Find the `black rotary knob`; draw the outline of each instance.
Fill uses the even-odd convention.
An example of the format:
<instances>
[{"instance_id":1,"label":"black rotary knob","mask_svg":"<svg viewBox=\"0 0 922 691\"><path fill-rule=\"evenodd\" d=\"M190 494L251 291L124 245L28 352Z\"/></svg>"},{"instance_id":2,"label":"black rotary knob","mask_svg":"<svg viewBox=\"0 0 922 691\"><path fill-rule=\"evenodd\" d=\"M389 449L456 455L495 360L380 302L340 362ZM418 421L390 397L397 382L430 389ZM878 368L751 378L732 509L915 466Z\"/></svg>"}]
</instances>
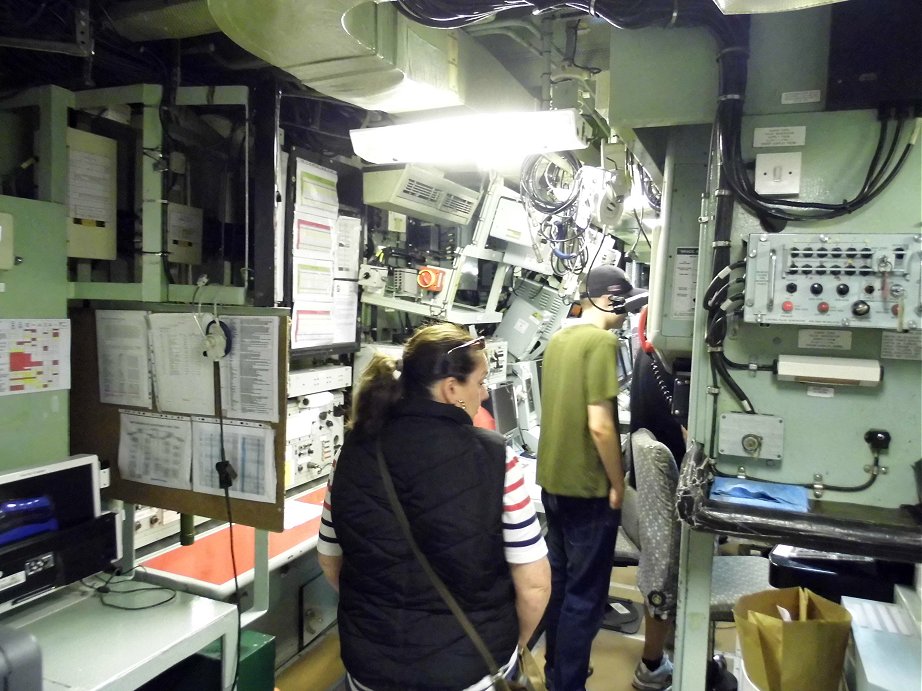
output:
<instances>
[{"instance_id":1,"label":"black rotary knob","mask_svg":"<svg viewBox=\"0 0 922 691\"><path fill-rule=\"evenodd\" d=\"M843 283L837 284L836 291L839 296L844 296L848 294L850 289L848 285Z\"/></svg>"},{"instance_id":2,"label":"black rotary knob","mask_svg":"<svg viewBox=\"0 0 922 691\"><path fill-rule=\"evenodd\" d=\"M858 300L853 303L851 310L854 316L862 317L867 315L870 311L870 305L866 301L862 300Z\"/></svg>"},{"instance_id":3,"label":"black rotary knob","mask_svg":"<svg viewBox=\"0 0 922 691\"><path fill-rule=\"evenodd\" d=\"M810 292L814 295L818 295L822 294L823 290L823 286L819 283L812 283L810 287Z\"/></svg>"}]
</instances>

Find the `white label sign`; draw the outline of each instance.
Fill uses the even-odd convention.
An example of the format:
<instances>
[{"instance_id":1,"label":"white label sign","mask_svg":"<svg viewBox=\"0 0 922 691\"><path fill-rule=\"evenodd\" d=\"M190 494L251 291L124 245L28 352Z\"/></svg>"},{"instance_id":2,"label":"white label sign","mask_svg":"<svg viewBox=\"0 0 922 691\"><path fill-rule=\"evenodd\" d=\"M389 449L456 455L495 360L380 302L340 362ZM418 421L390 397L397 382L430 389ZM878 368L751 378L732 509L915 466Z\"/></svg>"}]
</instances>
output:
<instances>
[{"instance_id":1,"label":"white label sign","mask_svg":"<svg viewBox=\"0 0 922 691\"><path fill-rule=\"evenodd\" d=\"M881 358L886 359L911 360L922 361L922 332L898 333L900 332L883 332L881 342Z\"/></svg>"},{"instance_id":2,"label":"white label sign","mask_svg":"<svg viewBox=\"0 0 922 691\"><path fill-rule=\"evenodd\" d=\"M678 247L676 251L676 255L673 268L672 318L690 320L694 318L694 300L696 291L697 279L698 247Z\"/></svg>"},{"instance_id":3,"label":"white label sign","mask_svg":"<svg viewBox=\"0 0 922 691\"><path fill-rule=\"evenodd\" d=\"M851 349L852 339L851 331L820 330L822 329L803 329L798 332L798 348L807 349L841 350L846 351Z\"/></svg>"},{"instance_id":4,"label":"white label sign","mask_svg":"<svg viewBox=\"0 0 922 691\"><path fill-rule=\"evenodd\" d=\"M803 91L783 92L781 98L781 103L785 105L789 105L811 103L816 103L821 101L821 90L805 90Z\"/></svg>"},{"instance_id":5,"label":"white label sign","mask_svg":"<svg viewBox=\"0 0 922 691\"><path fill-rule=\"evenodd\" d=\"M753 132L753 147L758 148L802 146L805 144L806 126L788 126L786 127L773 127L755 128Z\"/></svg>"}]
</instances>

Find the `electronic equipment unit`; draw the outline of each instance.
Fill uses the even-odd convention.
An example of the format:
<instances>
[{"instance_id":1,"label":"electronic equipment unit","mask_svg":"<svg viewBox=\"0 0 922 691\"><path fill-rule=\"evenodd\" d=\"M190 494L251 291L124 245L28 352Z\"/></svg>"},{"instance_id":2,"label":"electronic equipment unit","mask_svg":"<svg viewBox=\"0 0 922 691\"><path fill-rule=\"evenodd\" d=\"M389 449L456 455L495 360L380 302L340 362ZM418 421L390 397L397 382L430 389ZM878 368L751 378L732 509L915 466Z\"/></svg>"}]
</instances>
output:
<instances>
[{"instance_id":1,"label":"electronic equipment unit","mask_svg":"<svg viewBox=\"0 0 922 691\"><path fill-rule=\"evenodd\" d=\"M880 329L902 331L922 331L922 265L918 260L922 246L922 236L906 234L780 234L750 234L746 274L744 320L756 323Z\"/></svg>"},{"instance_id":2,"label":"electronic equipment unit","mask_svg":"<svg viewBox=\"0 0 922 691\"><path fill-rule=\"evenodd\" d=\"M518 409L515 394L514 385L510 382L504 382L490 387L490 401L493 415L496 425L496 431L506 439L507 443L520 442L518 415Z\"/></svg>"},{"instance_id":3,"label":"electronic equipment unit","mask_svg":"<svg viewBox=\"0 0 922 691\"><path fill-rule=\"evenodd\" d=\"M491 338L486 341L485 346L485 351L488 363L487 382L491 384L501 382L506 380L508 367L507 344L504 340Z\"/></svg>"},{"instance_id":4,"label":"electronic equipment unit","mask_svg":"<svg viewBox=\"0 0 922 691\"><path fill-rule=\"evenodd\" d=\"M506 340L508 354L517 360L533 359L543 352L552 333L557 329L569 310L570 300L560 296L554 288L528 279L523 279L515 284L514 296L493 336Z\"/></svg>"},{"instance_id":5,"label":"electronic equipment unit","mask_svg":"<svg viewBox=\"0 0 922 691\"><path fill-rule=\"evenodd\" d=\"M119 557L118 520L115 514L100 510L98 457L91 455L81 455L40 467L16 470L0 475L0 500L6 508L0 515L0 535L11 538L0 545L0 613L105 569ZM41 511L36 511L29 500L40 499ZM16 507L27 507L26 512Z\"/></svg>"},{"instance_id":6,"label":"electronic equipment unit","mask_svg":"<svg viewBox=\"0 0 922 691\"><path fill-rule=\"evenodd\" d=\"M333 464L342 446L344 434L344 396L342 391L325 391L289 399L286 433L285 472L285 491L326 476L331 472Z\"/></svg>"},{"instance_id":7,"label":"electronic equipment unit","mask_svg":"<svg viewBox=\"0 0 922 691\"><path fill-rule=\"evenodd\" d=\"M288 397L305 396L309 394L341 388L346 388L352 384L352 367L345 365L325 365L323 366L290 370L288 378Z\"/></svg>"}]
</instances>

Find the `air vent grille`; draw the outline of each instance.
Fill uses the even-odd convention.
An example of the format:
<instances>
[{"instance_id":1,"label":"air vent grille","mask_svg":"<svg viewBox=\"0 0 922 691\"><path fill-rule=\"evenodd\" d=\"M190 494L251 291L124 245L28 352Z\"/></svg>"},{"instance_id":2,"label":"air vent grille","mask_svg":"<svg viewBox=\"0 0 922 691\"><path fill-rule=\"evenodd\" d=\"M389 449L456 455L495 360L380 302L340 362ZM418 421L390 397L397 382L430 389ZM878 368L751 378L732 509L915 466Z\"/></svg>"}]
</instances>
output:
<instances>
[{"instance_id":1,"label":"air vent grille","mask_svg":"<svg viewBox=\"0 0 922 691\"><path fill-rule=\"evenodd\" d=\"M462 215L471 215L473 211L474 203L472 200L460 197L449 192L440 208L452 210Z\"/></svg>"},{"instance_id":2,"label":"air vent grille","mask_svg":"<svg viewBox=\"0 0 922 691\"><path fill-rule=\"evenodd\" d=\"M433 203L434 204L438 202L440 194L439 190L432 186L412 178L408 180L406 185L401 193L401 196L406 196Z\"/></svg>"}]
</instances>

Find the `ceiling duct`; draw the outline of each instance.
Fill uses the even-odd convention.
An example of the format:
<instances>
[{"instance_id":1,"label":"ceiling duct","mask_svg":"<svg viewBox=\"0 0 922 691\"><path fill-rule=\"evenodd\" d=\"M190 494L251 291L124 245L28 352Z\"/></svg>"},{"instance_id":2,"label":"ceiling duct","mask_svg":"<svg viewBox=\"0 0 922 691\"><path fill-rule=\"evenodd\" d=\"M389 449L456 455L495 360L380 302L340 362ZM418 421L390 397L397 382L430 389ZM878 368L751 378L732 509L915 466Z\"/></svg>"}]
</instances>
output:
<instances>
[{"instance_id":1,"label":"ceiling duct","mask_svg":"<svg viewBox=\"0 0 922 691\"><path fill-rule=\"evenodd\" d=\"M144 41L187 38L216 32L220 29L211 14L205 0L132 0L128 2L113 5L107 10L107 14L117 32L131 41Z\"/></svg>"},{"instance_id":2,"label":"ceiling duct","mask_svg":"<svg viewBox=\"0 0 922 691\"><path fill-rule=\"evenodd\" d=\"M462 30L439 30L416 24L399 13L391 2L378 3L360 0L207 0L207 6L219 29L248 52L288 72L316 91L366 109L397 113L464 106L474 110L528 110L536 108L536 100L486 49Z\"/></svg>"}]
</instances>

